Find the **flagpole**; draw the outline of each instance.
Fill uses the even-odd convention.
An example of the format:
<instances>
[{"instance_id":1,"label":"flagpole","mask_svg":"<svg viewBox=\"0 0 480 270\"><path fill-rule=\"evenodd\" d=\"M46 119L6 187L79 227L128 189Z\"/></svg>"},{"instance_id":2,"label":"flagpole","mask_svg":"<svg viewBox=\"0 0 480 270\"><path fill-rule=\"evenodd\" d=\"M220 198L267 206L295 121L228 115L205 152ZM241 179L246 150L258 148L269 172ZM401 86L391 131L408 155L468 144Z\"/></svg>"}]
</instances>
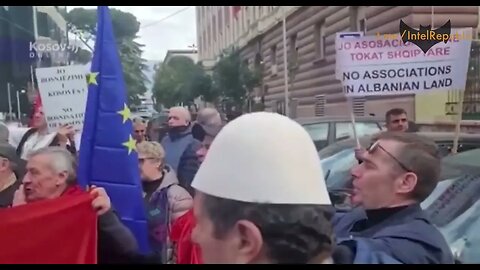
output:
<instances>
[{"instance_id":1,"label":"flagpole","mask_svg":"<svg viewBox=\"0 0 480 270\"><path fill-rule=\"evenodd\" d=\"M30 67L31 77L31 79L32 89L35 90L34 79L34 68L32 64Z\"/></svg>"},{"instance_id":2,"label":"flagpole","mask_svg":"<svg viewBox=\"0 0 480 270\"><path fill-rule=\"evenodd\" d=\"M32 16L33 14L32 18L33 22L34 42L37 42L38 40L38 29L37 12L37 8L36 6L32 6ZM40 62L40 59L38 55L38 53L36 50L36 57L34 62L37 64L38 67L38 63Z\"/></svg>"},{"instance_id":3,"label":"flagpole","mask_svg":"<svg viewBox=\"0 0 480 270\"><path fill-rule=\"evenodd\" d=\"M11 121L12 110L12 106L11 93L11 89L10 84L11 83L7 82L7 87L8 103L9 114L9 118Z\"/></svg>"},{"instance_id":4,"label":"flagpole","mask_svg":"<svg viewBox=\"0 0 480 270\"><path fill-rule=\"evenodd\" d=\"M286 29L286 16L285 7L286 6L282 7L283 23L283 52L284 72L284 81L285 109L285 114L288 118L289 114L289 97L288 80L288 76L287 71L288 73L287 52L287 41L286 34L287 36Z\"/></svg>"}]
</instances>

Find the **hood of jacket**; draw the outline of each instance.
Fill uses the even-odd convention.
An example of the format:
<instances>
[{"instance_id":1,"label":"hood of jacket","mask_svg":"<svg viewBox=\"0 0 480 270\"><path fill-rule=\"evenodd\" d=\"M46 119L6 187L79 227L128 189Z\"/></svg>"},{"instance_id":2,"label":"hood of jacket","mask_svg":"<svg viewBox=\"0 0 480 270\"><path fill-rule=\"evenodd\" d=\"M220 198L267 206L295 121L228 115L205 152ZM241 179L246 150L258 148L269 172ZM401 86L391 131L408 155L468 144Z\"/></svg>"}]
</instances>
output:
<instances>
[{"instance_id":1,"label":"hood of jacket","mask_svg":"<svg viewBox=\"0 0 480 270\"><path fill-rule=\"evenodd\" d=\"M169 165L165 165L164 169L164 176L162 181L157 190L164 188L173 184L179 184L179 182L177 176L175 172Z\"/></svg>"}]
</instances>

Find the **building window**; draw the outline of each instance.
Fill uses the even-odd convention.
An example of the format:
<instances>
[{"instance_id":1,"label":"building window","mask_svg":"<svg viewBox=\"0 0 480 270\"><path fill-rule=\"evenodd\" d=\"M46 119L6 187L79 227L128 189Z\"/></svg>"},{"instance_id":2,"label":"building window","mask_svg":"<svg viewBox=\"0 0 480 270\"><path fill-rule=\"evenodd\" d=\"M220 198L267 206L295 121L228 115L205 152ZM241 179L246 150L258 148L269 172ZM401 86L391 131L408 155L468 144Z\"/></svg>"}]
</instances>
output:
<instances>
[{"instance_id":1,"label":"building window","mask_svg":"<svg viewBox=\"0 0 480 270\"><path fill-rule=\"evenodd\" d=\"M247 68L249 68L249 59L244 59L243 62L243 66Z\"/></svg>"},{"instance_id":2,"label":"building window","mask_svg":"<svg viewBox=\"0 0 480 270\"><path fill-rule=\"evenodd\" d=\"M298 61L298 57L297 38L297 34L293 34L290 38L290 62L292 66L296 66L298 64L297 59Z\"/></svg>"},{"instance_id":3,"label":"building window","mask_svg":"<svg viewBox=\"0 0 480 270\"><path fill-rule=\"evenodd\" d=\"M351 31L360 32L364 32L362 33L366 34L367 28L366 10L366 6L351 6L350 9L350 27Z\"/></svg>"},{"instance_id":4,"label":"building window","mask_svg":"<svg viewBox=\"0 0 480 270\"><path fill-rule=\"evenodd\" d=\"M218 23L219 31L219 35L222 35L223 31L223 26L225 23L223 19L222 12L222 11L219 7L218 12Z\"/></svg>"},{"instance_id":5,"label":"building window","mask_svg":"<svg viewBox=\"0 0 480 270\"><path fill-rule=\"evenodd\" d=\"M326 54L325 55L326 47L326 39L325 28L325 24L324 20L321 21L315 24L314 34L315 50L315 54L317 59L324 59Z\"/></svg>"},{"instance_id":6,"label":"building window","mask_svg":"<svg viewBox=\"0 0 480 270\"><path fill-rule=\"evenodd\" d=\"M277 49L276 45L273 45L271 48L271 53L270 58L271 56L271 61L272 65L277 65Z\"/></svg>"},{"instance_id":7,"label":"building window","mask_svg":"<svg viewBox=\"0 0 480 270\"><path fill-rule=\"evenodd\" d=\"M38 35L41 36L45 37L49 37L50 34L49 29L49 21L48 14L43 12L37 12L37 21Z\"/></svg>"},{"instance_id":8,"label":"building window","mask_svg":"<svg viewBox=\"0 0 480 270\"><path fill-rule=\"evenodd\" d=\"M225 24L228 28L230 24L230 8L229 6L225 6L224 9L224 14Z\"/></svg>"},{"instance_id":9,"label":"building window","mask_svg":"<svg viewBox=\"0 0 480 270\"><path fill-rule=\"evenodd\" d=\"M216 29L217 27L215 14L212 18L212 31L213 41L216 41Z\"/></svg>"},{"instance_id":10,"label":"building window","mask_svg":"<svg viewBox=\"0 0 480 270\"><path fill-rule=\"evenodd\" d=\"M366 26L366 22L367 24L366 18L363 18L359 20L358 23L359 31L364 33L365 35L367 30Z\"/></svg>"},{"instance_id":11,"label":"building window","mask_svg":"<svg viewBox=\"0 0 480 270\"><path fill-rule=\"evenodd\" d=\"M250 18L250 8L249 10L248 6L244 6L244 11L246 19L247 26L249 26Z\"/></svg>"},{"instance_id":12,"label":"building window","mask_svg":"<svg viewBox=\"0 0 480 270\"><path fill-rule=\"evenodd\" d=\"M212 38L211 37L211 26L209 23L207 26L207 46L210 47Z\"/></svg>"}]
</instances>

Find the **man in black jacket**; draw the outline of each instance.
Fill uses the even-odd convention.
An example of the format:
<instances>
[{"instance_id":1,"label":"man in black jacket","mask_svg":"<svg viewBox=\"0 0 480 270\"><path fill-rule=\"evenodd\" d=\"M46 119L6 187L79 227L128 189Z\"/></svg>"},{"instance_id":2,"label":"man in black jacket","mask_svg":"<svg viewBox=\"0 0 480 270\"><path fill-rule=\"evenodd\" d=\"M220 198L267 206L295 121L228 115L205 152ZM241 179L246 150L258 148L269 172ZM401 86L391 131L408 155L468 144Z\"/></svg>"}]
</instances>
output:
<instances>
[{"instance_id":1,"label":"man in black jacket","mask_svg":"<svg viewBox=\"0 0 480 270\"><path fill-rule=\"evenodd\" d=\"M15 193L11 206L13 207L32 202L56 198L80 188L76 183L75 160L69 151L62 147L47 147L33 152L29 157L26 167L27 171L21 185ZM92 206L96 211L98 215L98 263L112 263L133 262L134 260L143 258L137 252L138 249L136 240L133 235L127 227L123 225L118 217L112 209L109 197L103 188L92 186L89 191L93 196Z\"/></svg>"}]
</instances>

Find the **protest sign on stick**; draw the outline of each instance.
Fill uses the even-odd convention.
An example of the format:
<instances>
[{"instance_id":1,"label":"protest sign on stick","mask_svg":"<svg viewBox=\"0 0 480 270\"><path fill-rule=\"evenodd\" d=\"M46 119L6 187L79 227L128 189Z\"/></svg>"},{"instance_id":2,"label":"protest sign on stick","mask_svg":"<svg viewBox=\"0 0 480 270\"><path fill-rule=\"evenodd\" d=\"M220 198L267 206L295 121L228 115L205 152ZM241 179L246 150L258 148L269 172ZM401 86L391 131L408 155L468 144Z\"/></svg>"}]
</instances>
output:
<instances>
[{"instance_id":1,"label":"protest sign on stick","mask_svg":"<svg viewBox=\"0 0 480 270\"><path fill-rule=\"evenodd\" d=\"M343 39L336 37L336 78L341 80L343 91L347 98L362 96L398 95L413 94L435 91L464 91L466 83L469 64L472 32L472 28L462 28L460 29L452 29L450 39L446 42L437 43L425 53L417 46L410 42L403 42L400 34L389 34L360 37L355 39ZM453 152L458 148L458 139L460 131L461 111L457 121ZM462 100L459 108L464 104Z\"/></svg>"},{"instance_id":2,"label":"protest sign on stick","mask_svg":"<svg viewBox=\"0 0 480 270\"><path fill-rule=\"evenodd\" d=\"M55 132L63 125L72 125L76 131L81 131L83 127L84 118L87 94L87 73L84 66L58 66L60 67L37 68L36 73L39 90L43 105L43 109L50 132Z\"/></svg>"},{"instance_id":3,"label":"protest sign on stick","mask_svg":"<svg viewBox=\"0 0 480 270\"><path fill-rule=\"evenodd\" d=\"M352 98L347 96L347 105L349 108L349 112L351 120L352 127L354 139L356 140L357 146L359 149L361 146L357 133L355 117L353 107L353 102ZM336 47L337 51L339 48L336 46L340 46L342 43L340 40L354 39L353 40L363 37L363 32L344 32L340 33L337 33L335 43ZM336 61L336 64L335 75L337 79L341 80L342 76L342 74L340 66L338 61Z\"/></svg>"},{"instance_id":4,"label":"protest sign on stick","mask_svg":"<svg viewBox=\"0 0 480 270\"><path fill-rule=\"evenodd\" d=\"M462 91L458 94L460 94L460 97L459 102L457 108L457 114L455 126L455 132L452 150L451 152L454 154L456 154L458 152L458 148L459 138L461 130L461 124L463 113L463 103L464 99L465 91Z\"/></svg>"},{"instance_id":5,"label":"protest sign on stick","mask_svg":"<svg viewBox=\"0 0 480 270\"><path fill-rule=\"evenodd\" d=\"M438 43L424 54L415 44L402 42L400 35L380 36L382 35L367 36L355 39L340 39L336 53L337 69L342 74L340 78L345 95L350 97L361 96L400 95L422 93L432 91L461 90L465 89L470 53L471 39L461 39L462 36L471 36L471 28L464 28L460 29L452 29L452 38L445 43Z\"/></svg>"}]
</instances>

